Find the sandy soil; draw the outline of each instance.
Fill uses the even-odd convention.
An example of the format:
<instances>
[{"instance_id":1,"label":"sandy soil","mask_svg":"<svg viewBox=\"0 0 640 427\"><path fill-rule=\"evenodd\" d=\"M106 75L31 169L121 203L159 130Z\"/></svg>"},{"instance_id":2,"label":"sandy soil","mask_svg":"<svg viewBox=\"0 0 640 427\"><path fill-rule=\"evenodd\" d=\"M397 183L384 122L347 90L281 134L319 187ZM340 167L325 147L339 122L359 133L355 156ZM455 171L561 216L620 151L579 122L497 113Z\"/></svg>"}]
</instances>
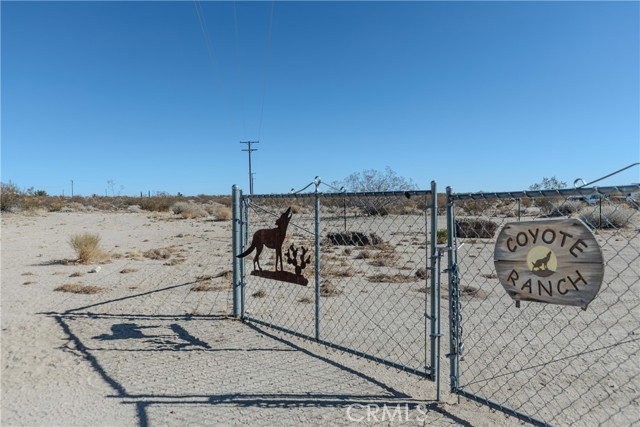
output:
<instances>
[{"instance_id":1,"label":"sandy soil","mask_svg":"<svg viewBox=\"0 0 640 427\"><path fill-rule=\"evenodd\" d=\"M265 327L232 320L231 267L231 223L199 219L179 219L169 214L92 212L78 213L68 212L29 216L21 214L3 214L1 234L1 317L2 321L1 422L5 426L58 425L99 426L214 425L448 425L508 426L520 424L514 419L448 394L447 337L442 343L442 402L436 403L434 382ZM346 278L334 272L332 280L339 289L351 283L351 290L323 301L323 317L327 319L324 338L359 346L417 368L424 364L424 295L420 291L421 280L392 284L382 300L362 273ZM295 285L268 286L265 296L252 296L266 284L252 279L247 286L247 311L266 320L283 319L304 332L312 332L310 289ZM77 264L68 238L82 232L99 233L111 260L98 264ZM404 231L393 236L394 244L413 248L402 253L412 268L404 274L412 277L424 258L422 243L409 237L413 228L424 227L424 223L406 223ZM356 313L354 319L368 318L399 328L392 339L371 339L381 331L370 330L358 319L344 332L345 313ZM101 287L95 295L54 291L58 286L72 284ZM372 307L358 311L355 296L360 294ZM300 244L308 244L304 230L291 238ZM447 300L442 300L443 330L447 328ZM631 363L629 375L637 377L637 365ZM268 269L272 251L265 251L265 265ZM339 251L331 259L335 268L339 267ZM399 294L409 301L391 299Z\"/></svg>"}]
</instances>

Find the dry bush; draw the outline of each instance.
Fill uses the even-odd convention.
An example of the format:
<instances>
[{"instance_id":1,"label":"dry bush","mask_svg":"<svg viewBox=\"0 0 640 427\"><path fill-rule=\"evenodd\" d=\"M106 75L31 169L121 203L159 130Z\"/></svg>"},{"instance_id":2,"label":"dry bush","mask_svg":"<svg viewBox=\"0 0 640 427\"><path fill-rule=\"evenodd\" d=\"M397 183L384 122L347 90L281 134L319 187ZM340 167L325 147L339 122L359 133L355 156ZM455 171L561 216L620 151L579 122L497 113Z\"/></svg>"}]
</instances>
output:
<instances>
[{"instance_id":1,"label":"dry bush","mask_svg":"<svg viewBox=\"0 0 640 427\"><path fill-rule=\"evenodd\" d=\"M78 262L87 263L94 261L104 261L107 257L106 253L100 248L100 243L101 239L100 235L91 233L81 233L83 234L72 235L69 242L76 253Z\"/></svg>"},{"instance_id":2,"label":"dry bush","mask_svg":"<svg viewBox=\"0 0 640 427\"><path fill-rule=\"evenodd\" d=\"M232 218L232 211L230 207L220 205L216 205L213 210L212 214L214 218L214 220L219 221L230 221Z\"/></svg>"},{"instance_id":3,"label":"dry bush","mask_svg":"<svg viewBox=\"0 0 640 427\"><path fill-rule=\"evenodd\" d=\"M153 212L168 212L173 204L176 203L176 197L170 197L157 196L155 197L141 198L134 200L136 205L140 206L141 209Z\"/></svg>"},{"instance_id":4,"label":"dry bush","mask_svg":"<svg viewBox=\"0 0 640 427\"><path fill-rule=\"evenodd\" d=\"M455 221L455 225L456 237L461 238L492 238L497 230L498 224L489 220L477 218L473 219L469 218L470 219L459 219Z\"/></svg>"},{"instance_id":5,"label":"dry bush","mask_svg":"<svg viewBox=\"0 0 640 427\"><path fill-rule=\"evenodd\" d=\"M172 205L171 209L174 214L179 215L186 219L204 217L208 216L206 210L201 206L194 203L188 202L177 202Z\"/></svg>"},{"instance_id":6,"label":"dry bush","mask_svg":"<svg viewBox=\"0 0 640 427\"><path fill-rule=\"evenodd\" d=\"M476 216L482 215L486 214L486 211L491 207L491 203L489 200L482 198L477 199L465 200L462 206L467 215Z\"/></svg>"},{"instance_id":7,"label":"dry bush","mask_svg":"<svg viewBox=\"0 0 640 427\"><path fill-rule=\"evenodd\" d=\"M623 228L630 224L632 217L636 214L635 210L620 205L614 206L609 205L600 207L597 206L592 208L587 211L583 210L580 215L580 219L592 228L603 229L616 229Z\"/></svg>"},{"instance_id":8,"label":"dry bush","mask_svg":"<svg viewBox=\"0 0 640 427\"><path fill-rule=\"evenodd\" d=\"M6 183L0 183L0 210L9 212L21 206L21 193L18 187L12 182Z\"/></svg>"},{"instance_id":9,"label":"dry bush","mask_svg":"<svg viewBox=\"0 0 640 427\"><path fill-rule=\"evenodd\" d=\"M361 246L378 245L382 243L382 239L374 233L367 234L360 232L332 232L327 234L327 237L333 245Z\"/></svg>"},{"instance_id":10,"label":"dry bush","mask_svg":"<svg viewBox=\"0 0 640 427\"><path fill-rule=\"evenodd\" d=\"M81 294L93 294L101 292L104 289L99 287L90 285L72 284L65 284L55 288L54 291Z\"/></svg>"}]
</instances>

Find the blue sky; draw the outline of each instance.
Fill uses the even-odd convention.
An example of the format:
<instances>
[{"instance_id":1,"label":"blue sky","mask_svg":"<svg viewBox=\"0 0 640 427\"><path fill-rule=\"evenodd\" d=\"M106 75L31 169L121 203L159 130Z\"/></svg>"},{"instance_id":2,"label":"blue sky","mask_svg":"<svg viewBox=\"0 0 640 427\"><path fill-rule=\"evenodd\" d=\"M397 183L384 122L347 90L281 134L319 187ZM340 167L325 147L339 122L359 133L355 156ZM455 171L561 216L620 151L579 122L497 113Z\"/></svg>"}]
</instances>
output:
<instances>
[{"instance_id":1,"label":"blue sky","mask_svg":"<svg viewBox=\"0 0 640 427\"><path fill-rule=\"evenodd\" d=\"M1 151L2 181L69 196L73 179L75 194L88 195L114 192L129 195L160 191L186 194L228 194L235 183L248 192L248 160L240 141L260 140L252 157L255 193L281 193L307 185L317 174L326 182L340 180L354 172L388 167L425 189L432 180L461 192L521 190L552 175L571 184L576 177L589 181L640 160L640 2L50 2L1 2ZM626 184L640 181L639 166L598 184Z\"/></svg>"}]
</instances>

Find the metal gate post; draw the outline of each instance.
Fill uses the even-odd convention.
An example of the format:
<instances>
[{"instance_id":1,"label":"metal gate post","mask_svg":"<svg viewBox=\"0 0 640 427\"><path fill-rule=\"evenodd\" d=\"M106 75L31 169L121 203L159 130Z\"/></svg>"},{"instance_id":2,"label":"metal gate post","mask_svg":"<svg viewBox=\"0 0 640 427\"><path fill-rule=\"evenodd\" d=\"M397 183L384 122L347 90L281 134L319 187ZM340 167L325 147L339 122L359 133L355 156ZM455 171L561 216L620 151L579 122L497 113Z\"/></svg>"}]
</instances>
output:
<instances>
[{"instance_id":1,"label":"metal gate post","mask_svg":"<svg viewBox=\"0 0 640 427\"><path fill-rule=\"evenodd\" d=\"M431 181L431 191L432 201L431 205L430 258L431 286L430 299L431 299L430 312L431 328L430 332L431 356L431 366L432 378L436 383L436 400L439 400L440 391L439 388L439 368L440 346L440 308L439 257L437 245L437 190L436 181Z\"/></svg>"},{"instance_id":2,"label":"metal gate post","mask_svg":"<svg viewBox=\"0 0 640 427\"><path fill-rule=\"evenodd\" d=\"M242 262L236 255L240 253L241 244L241 222L242 224L240 209L241 192L236 185L232 185L232 247L233 283L233 316L237 318L241 318L241 306L240 302L241 298L241 284L243 281L241 265Z\"/></svg>"},{"instance_id":3,"label":"metal gate post","mask_svg":"<svg viewBox=\"0 0 640 427\"><path fill-rule=\"evenodd\" d=\"M240 236L241 234L240 249L242 254L246 249L246 243L250 237L248 235L249 231L249 210L248 201L244 199L242 190L239 191L240 209L240 218L242 219L240 225ZM241 317L245 319L245 301L246 279L246 263L241 261L240 266L241 279L240 286L240 295Z\"/></svg>"},{"instance_id":4,"label":"metal gate post","mask_svg":"<svg viewBox=\"0 0 640 427\"><path fill-rule=\"evenodd\" d=\"M459 288L457 258L457 250L455 238L454 202L451 196L452 192L451 187L447 187L446 194L448 256L449 296L450 348L448 356L450 359L450 377L451 391L456 392L459 387L459 359L462 348L461 323L459 299Z\"/></svg>"},{"instance_id":5,"label":"metal gate post","mask_svg":"<svg viewBox=\"0 0 640 427\"><path fill-rule=\"evenodd\" d=\"M316 177L314 181L315 187L315 243L315 320L315 336L316 340L320 340L320 210L319 187L321 182L320 177Z\"/></svg>"}]
</instances>

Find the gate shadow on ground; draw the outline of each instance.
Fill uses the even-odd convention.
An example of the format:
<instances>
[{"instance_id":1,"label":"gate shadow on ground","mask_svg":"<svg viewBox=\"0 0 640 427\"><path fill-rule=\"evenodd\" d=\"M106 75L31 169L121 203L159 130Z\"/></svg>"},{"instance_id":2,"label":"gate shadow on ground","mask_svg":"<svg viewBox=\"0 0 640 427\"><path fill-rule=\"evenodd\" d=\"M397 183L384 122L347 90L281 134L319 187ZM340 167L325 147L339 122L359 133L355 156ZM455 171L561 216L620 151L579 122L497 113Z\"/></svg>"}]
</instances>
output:
<instances>
[{"instance_id":1,"label":"gate shadow on ground","mask_svg":"<svg viewBox=\"0 0 640 427\"><path fill-rule=\"evenodd\" d=\"M343 417L347 407L355 405L402 405L407 408L432 411L460 425L471 425L433 402L419 401L373 377L294 343L260 327L223 316L114 314L110 313L99 314L69 310L63 313L41 313L53 318L65 334L67 342L60 349L83 358L115 393L107 397L119 399L126 405L135 405L138 425L144 427L167 423L164 414L181 414L175 425L194 425L210 423L209 412L222 421L230 414L235 414L235 424L243 424L241 409L261 418L277 417L278 410L297 408L302 411L302 418L317 424L319 412L333 411L333 417ZM316 411L310 419L303 411Z\"/></svg>"}]
</instances>

